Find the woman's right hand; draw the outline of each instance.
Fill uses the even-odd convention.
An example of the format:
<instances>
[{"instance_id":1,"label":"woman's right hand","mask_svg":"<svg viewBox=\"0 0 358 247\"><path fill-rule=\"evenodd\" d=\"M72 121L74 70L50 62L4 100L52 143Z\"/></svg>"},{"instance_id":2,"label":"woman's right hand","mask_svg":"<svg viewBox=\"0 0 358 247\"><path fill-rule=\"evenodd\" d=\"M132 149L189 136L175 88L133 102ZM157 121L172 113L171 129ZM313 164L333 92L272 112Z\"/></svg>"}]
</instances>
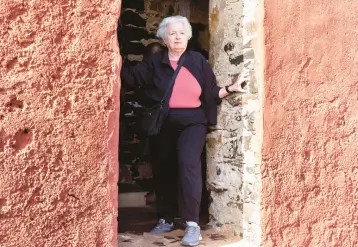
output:
<instances>
[{"instance_id":1,"label":"woman's right hand","mask_svg":"<svg viewBox=\"0 0 358 247\"><path fill-rule=\"evenodd\" d=\"M248 85L250 81L250 77L249 70L245 68L244 68L242 73L241 73L237 79L234 83L234 84L229 87L230 91L238 92L243 93L247 93L248 91L249 90L243 88Z\"/></svg>"}]
</instances>

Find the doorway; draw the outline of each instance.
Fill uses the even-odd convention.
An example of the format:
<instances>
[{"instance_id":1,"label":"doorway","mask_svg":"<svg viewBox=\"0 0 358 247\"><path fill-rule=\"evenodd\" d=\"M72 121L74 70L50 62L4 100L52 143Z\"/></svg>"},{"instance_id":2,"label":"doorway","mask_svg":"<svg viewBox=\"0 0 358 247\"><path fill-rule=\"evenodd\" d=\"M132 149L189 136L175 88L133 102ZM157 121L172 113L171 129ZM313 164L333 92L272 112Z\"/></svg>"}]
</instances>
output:
<instances>
[{"instance_id":1,"label":"doorway","mask_svg":"<svg viewBox=\"0 0 358 247\"><path fill-rule=\"evenodd\" d=\"M142 107L143 94L139 91L126 91L122 88L121 93L119 161L120 166L119 183L119 218L118 232L147 232L154 226L157 220L153 187L152 170L149 153L149 144L147 138L139 134L139 117ZM208 17L209 7L209 0L198 1L184 0L169 0L165 1L155 0L123 0L122 9L118 27L118 38L120 46L121 54L125 59L125 66L132 66L141 61L149 45L160 41L156 39L155 34L160 21L165 17L179 14L187 16L193 28L193 36L188 45L188 49L198 51L208 59L209 43ZM205 150L203 150L202 157L203 188L201 212L201 224L205 226L209 219L208 209L209 205L209 197L206 187L206 163ZM176 224L181 225L180 218Z\"/></svg>"}]
</instances>

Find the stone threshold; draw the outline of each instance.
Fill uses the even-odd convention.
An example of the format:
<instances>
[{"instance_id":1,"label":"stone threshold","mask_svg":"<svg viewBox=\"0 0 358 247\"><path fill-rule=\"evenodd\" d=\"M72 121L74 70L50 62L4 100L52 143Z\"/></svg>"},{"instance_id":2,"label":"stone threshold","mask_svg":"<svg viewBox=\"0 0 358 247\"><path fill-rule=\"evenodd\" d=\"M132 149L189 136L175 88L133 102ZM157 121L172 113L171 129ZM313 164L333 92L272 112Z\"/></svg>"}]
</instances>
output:
<instances>
[{"instance_id":1,"label":"stone threshold","mask_svg":"<svg viewBox=\"0 0 358 247\"><path fill-rule=\"evenodd\" d=\"M118 234L118 247L156 247L160 246L175 247L181 247L180 240L184 234L183 230L178 229L169 233L161 234L153 234L147 233L139 234L129 232L123 233ZM202 230L203 241L197 246L220 247L250 247L250 246L241 241L241 237L229 237L224 234L218 233L213 229L209 229L207 230Z\"/></svg>"}]
</instances>

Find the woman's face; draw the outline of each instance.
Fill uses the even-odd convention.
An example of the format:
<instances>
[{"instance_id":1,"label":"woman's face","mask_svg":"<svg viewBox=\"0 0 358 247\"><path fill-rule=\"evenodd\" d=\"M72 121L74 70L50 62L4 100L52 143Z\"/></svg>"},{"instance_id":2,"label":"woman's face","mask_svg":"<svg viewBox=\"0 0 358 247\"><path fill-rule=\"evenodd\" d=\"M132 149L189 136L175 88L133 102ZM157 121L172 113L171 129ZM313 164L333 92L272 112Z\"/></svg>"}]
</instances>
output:
<instances>
[{"instance_id":1,"label":"woman's face","mask_svg":"<svg viewBox=\"0 0 358 247\"><path fill-rule=\"evenodd\" d=\"M184 25L181 23L171 23L173 24L168 24L167 29L167 33L164 41L170 51L184 51L187 47L188 42L187 37L185 33Z\"/></svg>"}]
</instances>

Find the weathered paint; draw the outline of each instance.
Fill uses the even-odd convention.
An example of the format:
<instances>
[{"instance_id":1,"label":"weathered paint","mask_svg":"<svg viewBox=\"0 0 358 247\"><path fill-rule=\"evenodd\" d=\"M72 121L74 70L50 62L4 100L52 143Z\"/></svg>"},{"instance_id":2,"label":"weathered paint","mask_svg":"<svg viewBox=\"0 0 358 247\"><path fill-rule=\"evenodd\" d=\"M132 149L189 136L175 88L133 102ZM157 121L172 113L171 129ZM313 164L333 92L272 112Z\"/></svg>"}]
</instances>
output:
<instances>
[{"instance_id":1,"label":"weathered paint","mask_svg":"<svg viewBox=\"0 0 358 247\"><path fill-rule=\"evenodd\" d=\"M338 1L306 0L302 1L292 0L283 1L275 0L266 0L264 21L266 54L263 161L262 171L263 177L262 204L262 246L342 246L349 247L358 246L358 135L357 131L358 101L358 58L357 54L358 40L358 6L356 2L347 0Z\"/></svg>"},{"instance_id":2,"label":"weathered paint","mask_svg":"<svg viewBox=\"0 0 358 247\"><path fill-rule=\"evenodd\" d=\"M117 21L119 15L120 1L105 0L99 1L0 1L0 54L1 60L0 81L0 246L12 247L25 246L117 246L117 157L119 105L119 55L116 35Z\"/></svg>"}]
</instances>

